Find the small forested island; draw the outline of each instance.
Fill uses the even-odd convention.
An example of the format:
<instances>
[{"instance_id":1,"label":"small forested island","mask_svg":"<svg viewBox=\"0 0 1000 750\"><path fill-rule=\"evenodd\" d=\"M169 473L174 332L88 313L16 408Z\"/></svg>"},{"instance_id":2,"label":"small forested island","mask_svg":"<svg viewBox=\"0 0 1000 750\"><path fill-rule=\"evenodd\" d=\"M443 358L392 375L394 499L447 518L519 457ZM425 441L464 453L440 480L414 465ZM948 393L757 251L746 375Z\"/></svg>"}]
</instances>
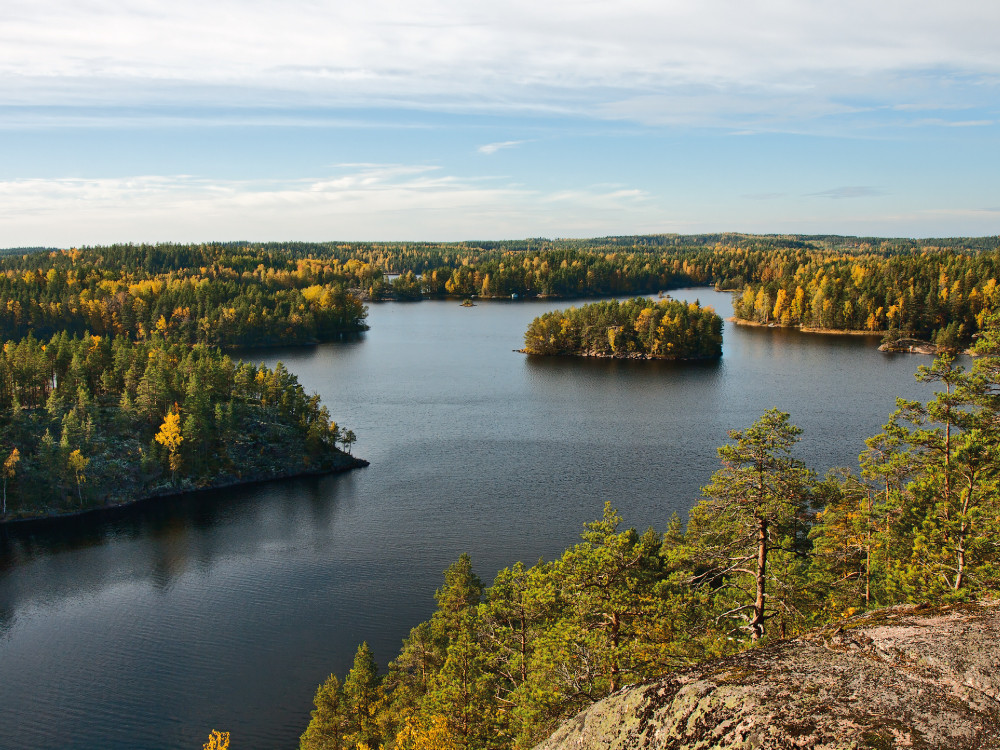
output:
<instances>
[{"instance_id":1,"label":"small forested island","mask_svg":"<svg viewBox=\"0 0 1000 750\"><path fill-rule=\"evenodd\" d=\"M581 542L553 560L505 568L486 587L466 554L446 570L433 617L413 628L383 676L368 645L362 644L345 679L332 675L317 688L311 720L301 737L300 750L380 748L391 750L527 750L545 739L561 722L610 694L613 698L563 730L552 748L642 746L637 735L615 723L626 719L655 734L648 721L664 709L682 717L678 735L698 735L687 747L713 747L712 736L749 736L732 723L749 717L763 738L770 716L783 717L777 730L798 739L818 732L838 740L837 732L813 722L829 705L827 694L852 711L842 729L860 747L894 747L919 743L928 712L948 712L949 720L932 722L936 736L959 738L927 746L985 747L983 726L1000 726L1000 713L977 670L991 675L992 663L969 652L970 644L930 643L926 661L901 634L905 628L972 630L971 643L987 643L979 628L986 617L997 632L996 604L983 612L955 605L997 597L1000 585L1000 320L991 319L977 342L978 359L967 372L947 353L918 369L917 379L939 388L928 402L900 400L881 433L866 440L857 465L819 476L794 454L801 430L780 410L772 408L718 449L720 466L684 524L675 515L663 531L629 529L609 502L601 518L586 525ZM814 660L834 650L841 669L803 671L804 645L784 640L815 630ZM902 610L880 610L899 605L941 608L921 626ZM890 682L894 693L874 709L857 695L881 700ZM958 696L975 698L973 708L952 711ZM653 691L615 691L659 679ZM946 651L953 657L946 672L937 656ZM675 747L662 732L653 747Z\"/></svg>"},{"instance_id":2,"label":"small forested island","mask_svg":"<svg viewBox=\"0 0 1000 750\"><path fill-rule=\"evenodd\" d=\"M622 302L611 300L546 313L532 320L525 334L525 353L537 355L567 355L614 358L663 359L711 359L722 355L722 319L710 308L702 308L698 302L688 303L666 299L656 302L646 298L635 298Z\"/></svg>"}]
</instances>

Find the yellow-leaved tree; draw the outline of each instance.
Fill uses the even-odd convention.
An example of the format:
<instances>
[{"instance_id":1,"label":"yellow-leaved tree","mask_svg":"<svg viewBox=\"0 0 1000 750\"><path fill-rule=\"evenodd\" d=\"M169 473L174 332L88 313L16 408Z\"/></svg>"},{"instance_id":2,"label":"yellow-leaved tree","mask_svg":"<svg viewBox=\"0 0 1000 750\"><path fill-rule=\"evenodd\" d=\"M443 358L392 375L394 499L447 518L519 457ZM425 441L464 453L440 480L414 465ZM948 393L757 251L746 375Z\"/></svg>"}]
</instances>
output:
<instances>
[{"instance_id":1,"label":"yellow-leaved tree","mask_svg":"<svg viewBox=\"0 0 1000 750\"><path fill-rule=\"evenodd\" d=\"M171 471L171 479L173 483L175 473L181 466L180 446L184 439L181 433L181 426L179 409L175 403L173 410L167 413L159 431L155 437L156 441L168 449L169 455L169 463Z\"/></svg>"},{"instance_id":2,"label":"yellow-leaved tree","mask_svg":"<svg viewBox=\"0 0 1000 750\"><path fill-rule=\"evenodd\" d=\"M11 479L15 476L16 466L20 459L20 454L18 449L14 448L4 463L3 468L3 500L2 515L6 516L6 498L7 480Z\"/></svg>"},{"instance_id":3,"label":"yellow-leaved tree","mask_svg":"<svg viewBox=\"0 0 1000 750\"><path fill-rule=\"evenodd\" d=\"M79 501L82 507L82 493L81 486L85 479L85 471L89 463L89 458L83 456L79 449L75 449L69 455L67 459L67 466L74 476L77 484Z\"/></svg>"},{"instance_id":4,"label":"yellow-leaved tree","mask_svg":"<svg viewBox=\"0 0 1000 750\"><path fill-rule=\"evenodd\" d=\"M203 750L228 750L230 741L230 732L221 732L213 729L209 736L208 742L203 745Z\"/></svg>"}]
</instances>

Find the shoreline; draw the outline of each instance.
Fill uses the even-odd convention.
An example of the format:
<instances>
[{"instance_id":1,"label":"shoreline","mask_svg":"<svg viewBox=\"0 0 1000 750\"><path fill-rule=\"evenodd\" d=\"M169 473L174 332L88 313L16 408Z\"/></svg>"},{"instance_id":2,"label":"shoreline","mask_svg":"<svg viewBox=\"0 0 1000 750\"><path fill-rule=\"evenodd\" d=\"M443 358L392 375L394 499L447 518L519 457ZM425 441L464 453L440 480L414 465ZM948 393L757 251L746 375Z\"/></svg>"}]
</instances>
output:
<instances>
[{"instance_id":1,"label":"shoreline","mask_svg":"<svg viewBox=\"0 0 1000 750\"><path fill-rule=\"evenodd\" d=\"M626 355L609 355L586 352L587 353L567 353L545 354L530 352L525 349L515 349L514 352L524 354L528 356L547 357L569 357L595 359L624 360L665 361L685 361L696 362L709 361L721 359L722 355L713 355L682 357L649 356L645 354L633 353Z\"/></svg>"},{"instance_id":2,"label":"shoreline","mask_svg":"<svg viewBox=\"0 0 1000 750\"><path fill-rule=\"evenodd\" d=\"M823 335L868 337L872 338L885 335L886 331L865 331L821 328L750 321L732 316L726 320L738 326L792 330L806 333ZM903 354L917 354L933 356L949 351L968 356L978 356L971 348L960 350L952 350L944 348L930 342L909 338L901 338L895 344L881 343L876 349L882 353Z\"/></svg>"},{"instance_id":3,"label":"shoreline","mask_svg":"<svg viewBox=\"0 0 1000 750\"><path fill-rule=\"evenodd\" d=\"M35 524L40 525L59 522L103 512L134 508L157 501L166 501L198 493L220 490L313 476L322 476L343 473L371 465L367 460L344 454L344 457L338 457L334 464L325 468L318 468L268 476L233 477L203 486L180 489L176 488L119 502L81 509L0 519L0 530L8 525L21 527Z\"/></svg>"},{"instance_id":4,"label":"shoreline","mask_svg":"<svg viewBox=\"0 0 1000 750\"><path fill-rule=\"evenodd\" d=\"M796 330L805 333L811 333L825 335L835 335L869 337L873 337L884 336L885 331L865 331L849 329L837 329L821 328L809 326L789 325L783 325L779 323L761 323L731 316L726 320L740 326L750 327L771 328L790 330Z\"/></svg>"}]
</instances>

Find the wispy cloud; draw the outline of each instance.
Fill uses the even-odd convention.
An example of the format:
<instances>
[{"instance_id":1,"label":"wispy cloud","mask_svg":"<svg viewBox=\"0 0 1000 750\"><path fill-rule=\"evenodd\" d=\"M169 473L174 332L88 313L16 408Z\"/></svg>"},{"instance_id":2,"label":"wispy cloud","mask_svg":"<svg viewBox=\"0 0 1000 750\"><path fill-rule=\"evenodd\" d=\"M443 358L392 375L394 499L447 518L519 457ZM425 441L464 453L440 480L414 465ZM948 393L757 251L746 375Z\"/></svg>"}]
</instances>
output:
<instances>
[{"instance_id":1,"label":"wispy cloud","mask_svg":"<svg viewBox=\"0 0 1000 750\"><path fill-rule=\"evenodd\" d=\"M482 154L491 155L502 149L512 148L527 142L523 140L510 140L508 141L496 142L482 145L477 148L477 151Z\"/></svg>"},{"instance_id":2,"label":"wispy cloud","mask_svg":"<svg viewBox=\"0 0 1000 750\"><path fill-rule=\"evenodd\" d=\"M818 197L838 200L882 196L886 194L881 188L870 186L841 186L821 191L807 194L810 197Z\"/></svg>"},{"instance_id":3,"label":"wispy cloud","mask_svg":"<svg viewBox=\"0 0 1000 750\"><path fill-rule=\"evenodd\" d=\"M330 176L289 180L217 180L188 175L155 175L98 179L29 179L0 181L0 235L7 246L47 244L64 246L122 241L197 241L237 236L258 239L288 239L290 225L300 239L467 239L471 237L570 236L594 235L636 227L652 231L659 230L658 211L640 190L598 187L568 191L546 192L502 183L494 178L458 178L430 165L343 165Z\"/></svg>"},{"instance_id":4,"label":"wispy cloud","mask_svg":"<svg viewBox=\"0 0 1000 750\"><path fill-rule=\"evenodd\" d=\"M997 125L996 121L984 119L976 120L950 120L942 118L926 118L912 122L912 126L930 126L954 128L987 127Z\"/></svg>"},{"instance_id":5,"label":"wispy cloud","mask_svg":"<svg viewBox=\"0 0 1000 750\"><path fill-rule=\"evenodd\" d=\"M353 6L288 0L277 13L272 3L217 0L207 4L199 0L51 1L8 0L0 11L0 100L13 105L197 105L211 102L232 105L428 108L436 111L559 112L656 124L719 125L737 130L800 125L849 113L874 120L891 110L901 117L936 116L933 110L989 108L997 98L1000 56L994 30L1000 26L1000 4L969 0L915 7L910 0L844 0L838 3L739 2L665 3L658 0L624 0L618 4L515 0L493 5L436 0L407 5L381 0ZM956 125L996 119L966 115Z\"/></svg>"}]
</instances>

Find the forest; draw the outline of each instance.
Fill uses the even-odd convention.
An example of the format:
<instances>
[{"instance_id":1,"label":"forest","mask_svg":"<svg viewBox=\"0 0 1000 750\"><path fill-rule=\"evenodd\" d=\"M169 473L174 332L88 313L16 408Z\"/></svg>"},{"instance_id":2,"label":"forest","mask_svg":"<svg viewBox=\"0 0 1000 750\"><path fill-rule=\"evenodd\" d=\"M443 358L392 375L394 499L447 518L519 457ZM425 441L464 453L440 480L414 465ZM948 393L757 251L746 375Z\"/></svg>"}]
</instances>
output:
<instances>
[{"instance_id":1,"label":"forest","mask_svg":"<svg viewBox=\"0 0 1000 750\"><path fill-rule=\"evenodd\" d=\"M737 317L758 323L880 333L896 337L918 337L952 348L969 346L998 301L997 280L1000 275L1000 239L995 237L912 240L819 236L767 236L722 234L612 237L583 240L534 240L472 243L220 243L197 245L123 245L0 253L0 339L18 339L31 332L40 339L61 331L141 338L157 331L190 342L230 348L328 341L366 329L364 301L440 298L582 298L649 294L684 286L710 284L740 293L735 301Z\"/></svg>"},{"instance_id":2,"label":"forest","mask_svg":"<svg viewBox=\"0 0 1000 750\"><path fill-rule=\"evenodd\" d=\"M300 740L301 749L500 750L532 747L567 717L625 685L660 676L675 668L787 637L858 612L900 603L950 603L1000 594L1000 321L993 317L976 343L979 356L967 371L948 353L917 369L917 380L934 385L936 393L927 403L900 399L880 433L866 440L857 465L819 476L795 455L801 432L780 409L770 409L751 425L729 432L729 442L718 449L719 465L685 523L675 515L663 530L628 528L610 502L599 519L585 525L581 541L554 560L505 568L487 586L475 573L470 556L463 555L445 571L432 618L414 627L383 675L368 644L359 646L352 669L342 678L333 674L316 689L312 718Z\"/></svg>"},{"instance_id":3,"label":"forest","mask_svg":"<svg viewBox=\"0 0 1000 750\"><path fill-rule=\"evenodd\" d=\"M0 448L4 461L4 517L69 511L123 498L297 472L342 461L337 445L350 444L354 432L337 427L315 398L302 393L293 375L280 368L273 372L232 362L221 350L329 341L361 334L367 327L365 301L437 298L574 298L647 294L685 285L711 284L737 293L736 316L757 323L873 332L932 340L946 351L972 346L998 303L1000 243L996 237L914 240L841 237L720 234L605 237L589 240L440 243L231 243L97 246L63 250L24 248L0 252L0 340L5 341L0 373ZM700 308L633 300L602 303L538 318L526 334L526 351L644 357L717 356L719 320ZM268 392L247 385L247 378L272 383ZM270 454L261 447L277 441L288 450Z\"/></svg>"},{"instance_id":4,"label":"forest","mask_svg":"<svg viewBox=\"0 0 1000 750\"><path fill-rule=\"evenodd\" d=\"M289 252L235 244L188 246L115 246L30 253L0 258L0 340L19 339L29 334L45 339L56 333L118 335L138 340L159 333L173 340L228 348L314 343L365 330L366 310L361 300L347 289L369 285L369 278L382 273L359 261L320 260Z\"/></svg>"},{"instance_id":5,"label":"forest","mask_svg":"<svg viewBox=\"0 0 1000 750\"><path fill-rule=\"evenodd\" d=\"M750 281L733 302L736 318L767 324L884 333L889 340L915 336L949 349L966 348L1000 299L996 281L1000 275L1000 257L996 254L972 255L960 252L924 253L883 257L870 255L855 257L791 257L776 255L765 272Z\"/></svg>"},{"instance_id":6,"label":"forest","mask_svg":"<svg viewBox=\"0 0 1000 750\"><path fill-rule=\"evenodd\" d=\"M355 440L354 432L338 426L316 396L309 396L280 362L274 369L235 362L221 349L332 340L364 330L367 311L361 300L347 289L363 284L373 270L360 261L323 260L236 243L198 246L125 246L13 253L0 257L0 335L6 340L0 359L0 454L4 463L1 520L68 514L178 492L308 473L339 470L365 463L346 454Z\"/></svg>"},{"instance_id":7,"label":"forest","mask_svg":"<svg viewBox=\"0 0 1000 750\"><path fill-rule=\"evenodd\" d=\"M629 529L612 506L585 528L581 542L554 560L510 567L485 586L465 555L446 571L432 618L415 627L383 675L365 643L344 680L332 675L317 691L313 716L301 740L302 748L501 749L529 747L567 716L618 688L698 660L795 634L851 613L896 603L971 599L997 593L1000 339L997 329L999 238L924 240L722 234L468 243L229 243L29 249L0 253L0 459L3 463L2 520L73 513L155 495L359 465L349 454L355 438L280 364L272 369L235 361L232 350L336 340L366 331L366 302L435 298L566 299L653 294L680 286L709 284L736 292L736 316L759 323L929 338L946 352L917 374L941 390L929 403L901 401L880 434L869 438L857 466L819 477L794 456L799 430L776 408L732 435L719 451L720 467L686 521L674 517L663 531ZM604 303L532 322L525 343L558 350L651 356L718 347L719 318L701 307L636 300ZM980 355L969 373L959 368L949 352L973 345Z\"/></svg>"},{"instance_id":8,"label":"forest","mask_svg":"<svg viewBox=\"0 0 1000 750\"><path fill-rule=\"evenodd\" d=\"M702 308L698 302L692 304L666 299L656 302L646 298L635 298L620 303L616 301L598 302L547 313L533 319L526 332L524 352L537 355L571 355L622 358L675 359L695 359L718 358L722 353L722 319L710 308Z\"/></svg>"},{"instance_id":9,"label":"forest","mask_svg":"<svg viewBox=\"0 0 1000 750\"><path fill-rule=\"evenodd\" d=\"M355 439L352 431L340 429L316 396L309 396L280 362L274 369L236 362L218 350L201 344L192 346L157 335L136 343L125 337L75 336L62 332L43 343L31 336L16 343L8 342L0 355L0 411L4 467L1 517L7 519L72 513L180 491L349 467L358 463L337 449L338 444L348 449Z\"/></svg>"}]
</instances>

